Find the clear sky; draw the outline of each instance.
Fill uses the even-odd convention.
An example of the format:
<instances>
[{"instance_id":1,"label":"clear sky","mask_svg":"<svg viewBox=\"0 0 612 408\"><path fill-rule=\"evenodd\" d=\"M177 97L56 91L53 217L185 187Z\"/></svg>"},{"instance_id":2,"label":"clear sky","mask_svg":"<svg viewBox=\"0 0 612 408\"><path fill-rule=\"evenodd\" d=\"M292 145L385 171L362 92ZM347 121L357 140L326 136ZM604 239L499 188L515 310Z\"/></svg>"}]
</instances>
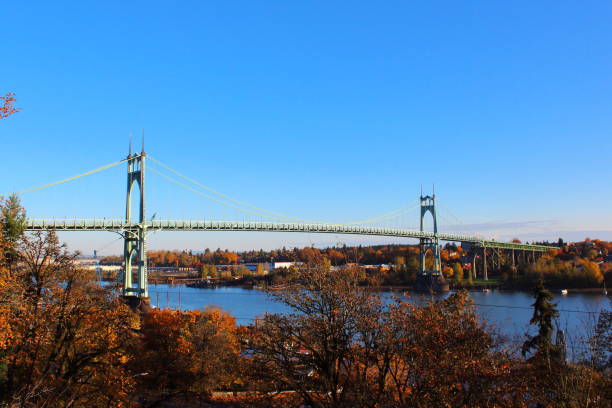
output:
<instances>
[{"instance_id":1,"label":"clear sky","mask_svg":"<svg viewBox=\"0 0 612 408\"><path fill-rule=\"evenodd\" d=\"M311 220L341 222L372 217L407 205L417 198L423 183L428 193L433 182L440 202L465 224L447 230L474 232L499 239L516 237L579 240L587 236L612 239L612 26L610 1L519 1L513 2L457 1L307 1L106 1L5 1L0 12L3 30L0 70L0 93L16 92L21 113L0 121L0 194L17 191L74 175L126 157L130 132L145 130L147 153L204 184L239 199L270 210ZM22 195L30 217L121 217L124 211L125 169L124 165L65 185ZM151 248L245 248L378 242L370 238L252 233L158 233L151 239ZM148 173L149 214L161 218L256 218L225 209ZM71 248L119 253L121 246L112 233L63 234ZM414 211L406 223L416 225L419 217Z\"/></svg>"}]
</instances>

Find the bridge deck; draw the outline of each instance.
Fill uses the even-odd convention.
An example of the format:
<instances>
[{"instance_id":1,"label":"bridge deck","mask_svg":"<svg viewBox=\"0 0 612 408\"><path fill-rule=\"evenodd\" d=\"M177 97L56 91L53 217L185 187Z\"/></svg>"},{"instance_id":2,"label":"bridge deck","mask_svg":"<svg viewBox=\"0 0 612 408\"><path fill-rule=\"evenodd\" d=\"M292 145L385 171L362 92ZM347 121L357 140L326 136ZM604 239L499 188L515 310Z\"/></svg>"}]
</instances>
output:
<instances>
[{"instance_id":1,"label":"bridge deck","mask_svg":"<svg viewBox=\"0 0 612 408\"><path fill-rule=\"evenodd\" d=\"M142 225L135 223L127 223L123 220L113 219L28 219L26 230L31 231L112 231L116 232L136 230L144 226L147 230L162 231L242 231L285 232L322 233L365 235L413 238L437 238L444 241L467 242L490 248L525 250L543 252L556 247L494 241L471 236L441 233L434 235L433 233L402 229L370 227L336 224L316 224L294 223L259 222L199 220L156 220L148 221Z\"/></svg>"}]
</instances>

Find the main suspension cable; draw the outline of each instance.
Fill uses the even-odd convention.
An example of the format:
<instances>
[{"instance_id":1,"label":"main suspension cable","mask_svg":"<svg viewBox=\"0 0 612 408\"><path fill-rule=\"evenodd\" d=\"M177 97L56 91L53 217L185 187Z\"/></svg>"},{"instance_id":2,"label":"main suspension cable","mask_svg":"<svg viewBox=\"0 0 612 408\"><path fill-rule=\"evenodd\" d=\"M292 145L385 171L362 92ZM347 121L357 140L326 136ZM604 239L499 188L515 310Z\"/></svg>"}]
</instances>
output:
<instances>
[{"instance_id":1,"label":"main suspension cable","mask_svg":"<svg viewBox=\"0 0 612 408\"><path fill-rule=\"evenodd\" d=\"M202 189L214 194L218 195L229 201L233 202L241 206L249 208L254 211L250 211L224 202L209 196L187 186L151 168L155 172L170 181L176 184L208 199L241 211L259 216L270 217L282 220L292 220L307 223L320 223L290 216L263 209L233 198L223 193L219 192L196 181L182 174L154 158L150 156L148 158L164 169ZM417 208L421 204L407 208L402 208L383 215L368 219L345 223L333 223L333 225L357 225L370 223L385 220Z\"/></svg>"},{"instance_id":2,"label":"main suspension cable","mask_svg":"<svg viewBox=\"0 0 612 408\"><path fill-rule=\"evenodd\" d=\"M199 187L200 188L224 198L224 199L244 207L249 208L260 213L268 214L265 216L271 216L275 218L282 219L286 219L298 221L303 222L310 222L303 219L293 217L278 213L273 212L254 206L242 201L233 198L223 193L219 192L196 181L182 174L166 165L162 163L158 160L150 156L148 158L161 167L179 177Z\"/></svg>"},{"instance_id":3,"label":"main suspension cable","mask_svg":"<svg viewBox=\"0 0 612 408\"><path fill-rule=\"evenodd\" d=\"M168 181L177 185L182 188L187 190L193 193L201 196L207 199L218 203L225 206L260 217L264 216L267 217L279 218L265 214L259 213L242 208L236 206L225 202L216 198L210 196L186 185L170 177L151 167L148 169L153 172L162 177Z\"/></svg>"},{"instance_id":4,"label":"main suspension cable","mask_svg":"<svg viewBox=\"0 0 612 408\"><path fill-rule=\"evenodd\" d=\"M127 159L124 159L117 162L106 165L79 175L51 183L41 186L29 189L24 190L14 193L15 195L19 195L40 190L67 182L83 177L114 167L127 161ZM8 196L6 195L0 196L0 198L4 198Z\"/></svg>"},{"instance_id":5,"label":"main suspension cable","mask_svg":"<svg viewBox=\"0 0 612 408\"><path fill-rule=\"evenodd\" d=\"M345 223L340 225L357 225L366 224L383 221L393 218L400 215L411 211L419 207L420 203L416 205L408 208L404 207L380 216L374 217L369 219L351 222Z\"/></svg>"},{"instance_id":6,"label":"main suspension cable","mask_svg":"<svg viewBox=\"0 0 612 408\"><path fill-rule=\"evenodd\" d=\"M444 205L439 203L439 201L435 204L439 205L443 209L460 224L462 225L466 225L466 223L464 222L452 212L449 208Z\"/></svg>"}]
</instances>

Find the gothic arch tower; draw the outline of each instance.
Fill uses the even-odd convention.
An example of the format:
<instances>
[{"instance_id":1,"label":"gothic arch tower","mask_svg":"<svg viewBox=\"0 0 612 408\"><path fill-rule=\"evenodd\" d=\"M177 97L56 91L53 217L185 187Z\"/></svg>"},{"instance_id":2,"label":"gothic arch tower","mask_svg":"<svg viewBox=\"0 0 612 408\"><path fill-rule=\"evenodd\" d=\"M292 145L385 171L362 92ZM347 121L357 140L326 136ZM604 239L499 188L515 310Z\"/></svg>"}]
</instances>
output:
<instances>
[{"instance_id":1,"label":"gothic arch tower","mask_svg":"<svg viewBox=\"0 0 612 408\"><path fill-rule=\"evenodd\" d=\"M128 227L124 233L124 252L123 291L126 296L148 297L147 282L147 268L145 206L145 168L146 154L144 150L144 139L141 153L132 154L132 146L130 141L130 149L127 159L128 169L127 178L126 211L125 221L126 225L131 225L136 227ZM135 186L138 186L139 193L139 206L138 221L136 225L132 216L132 195ZM135 282L133 280L133 267L136 266L137 272L137 278Z\"/></svg>"},{"instance_id":2,"label":"gothic arch tower","mask_svg":"<svg viewBox=\"0 0 612 408\"><path fill-rule=\"evenodd\" d=\"M428 212L430 213L433 219L433 236L430 238L421 238L419 246L420 248L420 273L436 273L441 274L440 250L438 237L437 222L435 204L435 194L432 195L420 196L421 209L420 214L420 231L424 233L424 219ZM426 256L430 251L433 256L433 267L429 272L426 267Z\"/></svg>"},{"instance_id":3,"label":"gothic arch tower","mask_svg":"<svg viewBox=\"0 0 612 408\"><path fill-rule=\"evenodd\" d=\"M419 245L420 269L416 279L415 290L435 292L445 291L449 291L449 286L444 280L441 270L440 248L438 236L437 221L435 203L435 194L430 195L420 196L420 231L424 233L424 220L428 212L433 217L433 231L430 237L420 239ZM426 257L430 252L433 257L432 269L428 269L426 263Z\"/></svg>"}]
</instances>

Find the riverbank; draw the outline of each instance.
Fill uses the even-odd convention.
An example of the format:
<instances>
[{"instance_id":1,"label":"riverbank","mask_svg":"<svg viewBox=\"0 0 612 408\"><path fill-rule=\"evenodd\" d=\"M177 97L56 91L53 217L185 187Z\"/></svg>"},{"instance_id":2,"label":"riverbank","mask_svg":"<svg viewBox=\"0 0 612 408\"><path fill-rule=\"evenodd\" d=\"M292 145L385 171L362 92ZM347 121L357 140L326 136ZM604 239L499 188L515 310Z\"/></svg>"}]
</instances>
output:
<instances>
[{"instance_id":1,"label":"riverbank","mask_svg":"<svg viewBox=\"0 0 612 408\"><path fill-rule=\"evenodd\" d=\"M183 283L179 281L171 286L185 286L190 288L199 289L238 288L248 290L273 291L278 291L283 290L291 286L287 284L265 285L260 285L248 283L239 280L208 282L203 280L197 282ZM496 281L492 281L488 283L481 281L480 282L471 284L457 284L450 281L450 291L456 291L465 290L469 292L487 292L491 291L509 293L523 293L530 294L532 290L528 288L503 285ZM588 294L610 296L612 295L611 291L604 292L604 288L567 288L565 293L560 288L548 288L553 294ZM382 285L380 286L367 286L368 289L384 292L415 292L413 285Z\"/></svg>"}]
</instances>

